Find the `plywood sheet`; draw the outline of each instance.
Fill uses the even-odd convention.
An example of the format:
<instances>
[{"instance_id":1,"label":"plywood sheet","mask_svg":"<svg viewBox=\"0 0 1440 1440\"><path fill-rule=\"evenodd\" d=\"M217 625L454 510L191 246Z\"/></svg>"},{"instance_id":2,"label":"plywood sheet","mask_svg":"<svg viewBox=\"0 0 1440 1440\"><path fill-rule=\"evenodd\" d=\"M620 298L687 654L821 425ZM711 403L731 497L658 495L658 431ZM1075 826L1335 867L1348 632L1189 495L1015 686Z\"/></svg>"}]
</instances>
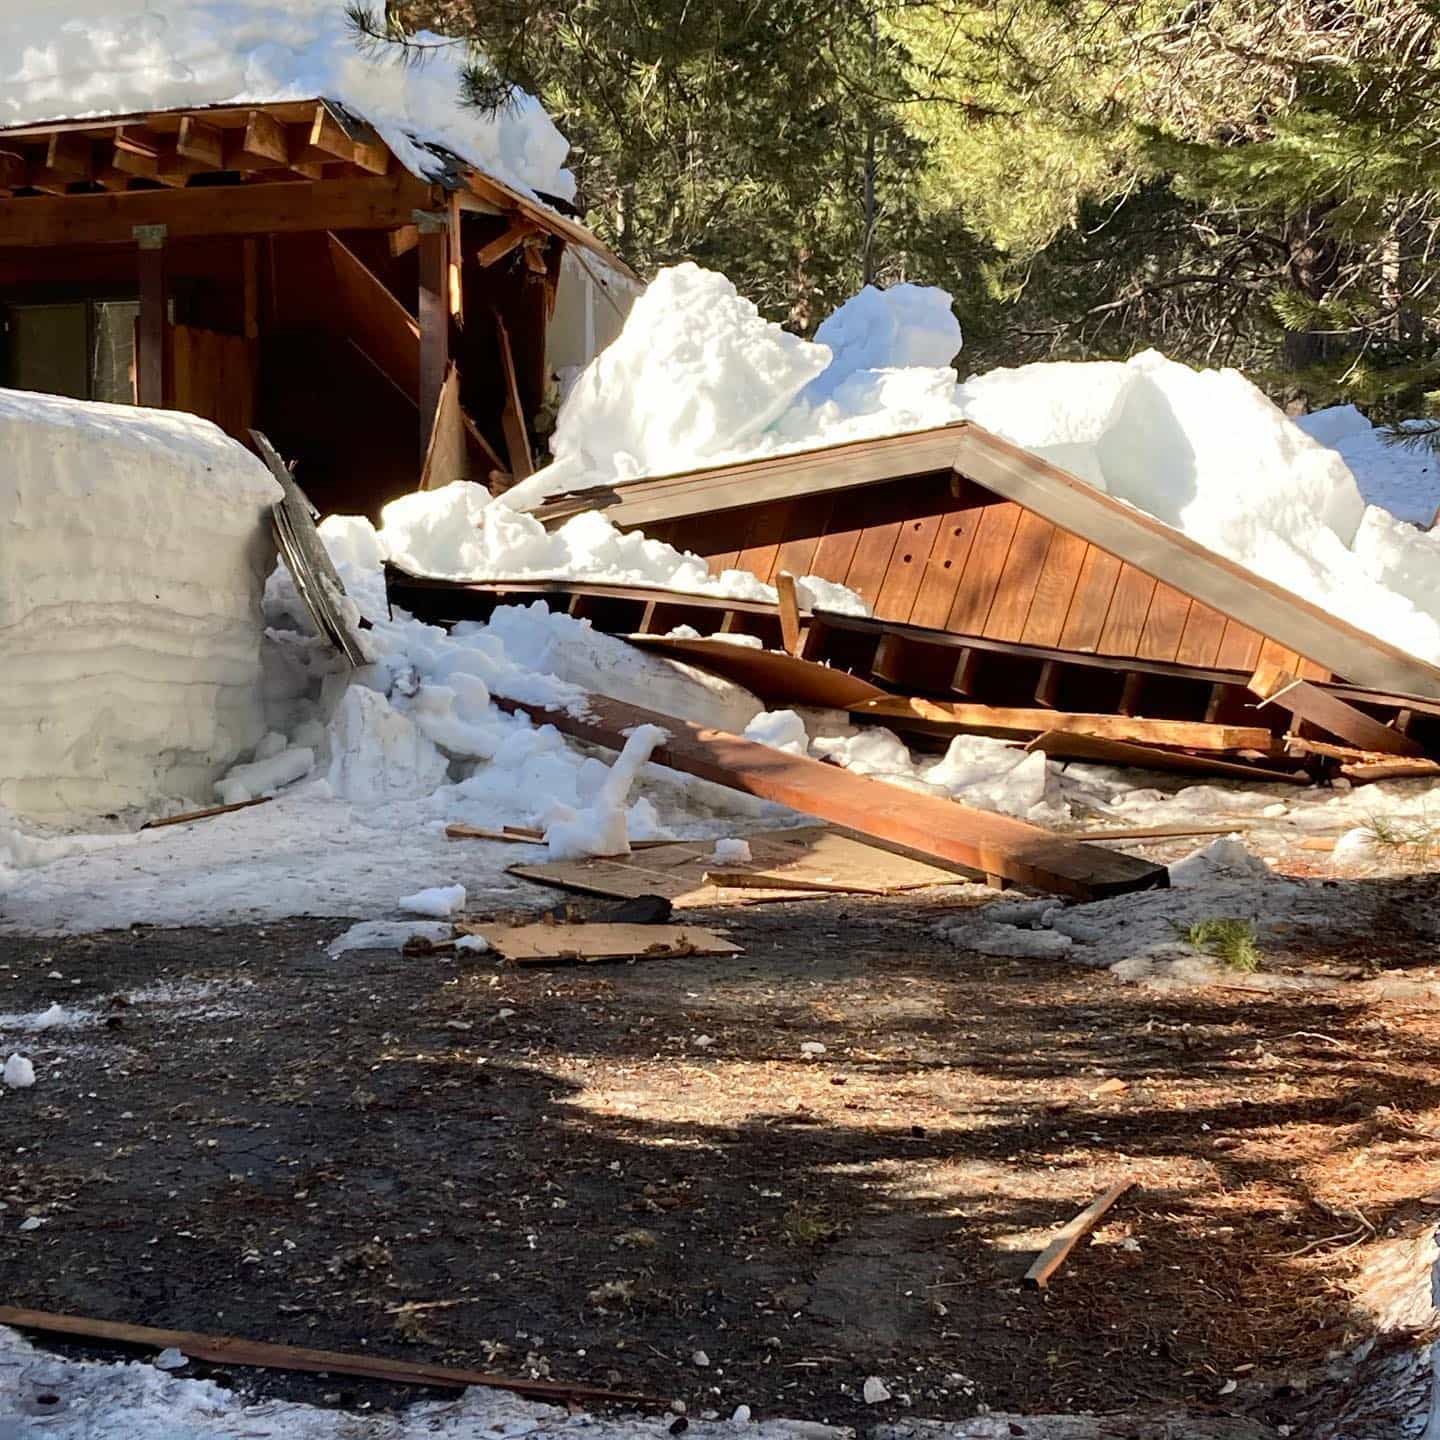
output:
<instances>
[{"instance_id":1,"label":"plywood sheet","mask_svg":"<svg viewBox=\"0 0 1440 1440\"><path fill-rule=\"evenodd\" d=\"M672 958L691 955L732 956L744 953L742 948L712 930L690 926L617 924L545 924L511 925L470 922L456 928L468 933L481 935L499 956L518 965L543 965L555 963L592 963L638 959Z\"/></svg>"}]
</instances>

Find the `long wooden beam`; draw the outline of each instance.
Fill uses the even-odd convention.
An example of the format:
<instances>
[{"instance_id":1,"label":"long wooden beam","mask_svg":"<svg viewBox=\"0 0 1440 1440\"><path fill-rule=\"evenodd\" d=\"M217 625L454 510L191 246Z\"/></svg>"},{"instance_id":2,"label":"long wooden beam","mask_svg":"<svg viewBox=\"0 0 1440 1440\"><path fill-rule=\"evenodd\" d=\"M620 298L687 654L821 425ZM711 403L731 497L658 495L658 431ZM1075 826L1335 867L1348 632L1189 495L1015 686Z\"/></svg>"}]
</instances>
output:
<instances>
[{"instance_id":1,"label":"long wooden beam","mask_svg":"<svg viewBox=\"0 0 1440 1440\"><path fill-rule=\"evenodd\" d=\"M1268 752L1274 748L1274 735L1262 727L1145 718L1110 714L1068 712L1038 708L1015 708L930 700L922 697L886 696L849 707L853 714L904 726L906 722L964 732L1006 736L1031 736L1048 732L1079 733L1109 739L1213 751L1253 750Z\"/></svg>"},{"instance_id":2,"label":"long wooden beam","mask_svg":"<svg viewBox=\"0 0 1440 1440\"><path fill-rule=\"evenodd\" d=\"M80 195L23 197L0 204L0 248L84 244L132 243L136 225L166 225L170 238L321 230L390 229L410 222L414 210L429 205L430 187L403 171L390 176L284 183L258 183Z\"/></svg>"},{"instance_id":3,"label":"long wooden beam","mask_svg":"<svg viewBox=\"0 0 1440 1440\"><path fill-rule=\"evenodd\" d=\"M558 1381L536 1381L379 1355L333 1352L288 1345L156 1327L0 1305L0 1324L46 1333L161 1349L172 1347L188 1357L220 1365L348 1375L400 1383L455 1389L484 1386L539 1398L613 1401L648 1404L647 1396Z\"/></svg>"},{"instance_id":4,"label":"long wooden beam","mask_svg":"<svg viewBox=\"0 0 1440 1440\"><path fill-rule=\"evenodd\" d=\"M1252 783L1284 783L1305 785L1312 782L1307 774L1244 764L1210 755L1201 755L1132 742L1060 731L1048 731L1026 745L1026 751L1038 750L1057 760L1076 760L1097 764L1199 774L1222 778L1242 779Z\"/></svg>"},{"instance_id":5,"label":"long wooden beam","mask_svg":"<svg viewBox=\"0 0 1440 1440\"><path fill-rule=\"evenodd\" d=\"M913 792L729 734L601 696L590 695L581 713L496 698L506 709L521 710L575 738L610 749L621 749L627 732L644 723L665 729L668 740L652 754L654 762L769 800L850 829L885 847L1001 880L1086 900L1168 885L1168 873L1163 866L1067 838L1017 819L969 808L947 799Z\"/></svg>"}]
</instances>

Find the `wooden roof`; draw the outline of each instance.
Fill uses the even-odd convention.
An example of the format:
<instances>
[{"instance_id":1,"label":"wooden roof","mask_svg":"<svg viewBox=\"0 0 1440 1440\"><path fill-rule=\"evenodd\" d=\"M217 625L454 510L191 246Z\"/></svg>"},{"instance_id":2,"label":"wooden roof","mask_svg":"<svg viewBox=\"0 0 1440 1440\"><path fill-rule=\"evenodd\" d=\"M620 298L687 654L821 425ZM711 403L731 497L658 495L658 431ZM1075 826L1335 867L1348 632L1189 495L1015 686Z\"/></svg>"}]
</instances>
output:
<instances>
[{"instance_id":1,"label":"wooden roof","mask_svg":"<svg viewBox=\"0 0 1440 1440\"><path fill-rule=\"evenodd\" d=\"M621 529L655 526L916 478L947 474L953 492L968 485L1002 498L1184 597L1290 649L1327 672L1375 689L1440 699L1440 670L1212 551L1182 533L970 422L960 422L933 429L618 484L612 488L557 497L535 513L545 524L554 524L582 510L597 509Z\"/></svg>"},{"instance_id":2,"label":"wooden roof","mask_svg":"<svg viewBox=\"0 0 1440 1440\"><path fill-rule=\"evenodd\" d=\"M245 233L316 228L369 228L409 223L414 210L437 208L450 194L461 207L520 217L537 229L589 249L622 274L634 273L581 224L436 145L424 145L437 159L437 177L422 180L405 169L373 128L336 101L320 98L255 105L220 105L46 122L0 129L0 247L131 241L133 225L166 224L174 235Z\"/></svg>"}]
</instances>

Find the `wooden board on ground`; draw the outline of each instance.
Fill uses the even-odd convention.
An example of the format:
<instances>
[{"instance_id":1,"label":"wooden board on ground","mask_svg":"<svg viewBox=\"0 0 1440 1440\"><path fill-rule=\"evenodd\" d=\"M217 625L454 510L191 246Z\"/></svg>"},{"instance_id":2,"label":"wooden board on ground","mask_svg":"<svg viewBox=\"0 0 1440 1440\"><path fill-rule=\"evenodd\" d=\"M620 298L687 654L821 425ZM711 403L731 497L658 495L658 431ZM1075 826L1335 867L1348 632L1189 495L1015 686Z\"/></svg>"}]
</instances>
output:
<instances>
[{"instance_id":1,"label":"wooden board on ground","mask_svg":"<svg viewBox=\"0 0 1440 1440\"><path fill-rule=\"evenodd\" d=\"M1362 750L1406 757L1417 757L1424 753L1418 742L1367 714L1354 706L1306 681L1285 675L1264 679L1257 675L1249 687L1262 696L1261 707L1273 705L1285 710L1296 720L1306 722Z\"/></svg>"},{"instance_id":2,"label":"wooden board on ground","mask_svg":"<svg viewBox=\"0 0 1440 1440\"><path fill-rule=\"evenodd\" d=\"M496 697L496 704L554 726L564 733L614 751L623 748L625 736L639 724L654 724L668 735L652 756L652 762L792 807L799 812L843 826L886 848L921 856L934 863L963 866L987 877L1086 900L1169 884L1166 868L1136 857L1061 836L1027 822L969 808L948 799L914 792L671 716L590 693L578 713Z\"/></svg>"},{"instance_id":3,"label":"wooden board on ground","mask_svg":"<svg viewBox=\"0 0 1440 1440\"><path fill-rule=\"evenodd\" d=\"M481 935L497 955L518 965L542 965L561 962L580 963L681 957L692 955L728 957L744 953L741 947L712 931L692 926L598 923L506 925L468 922L458 927L461 931Z\"/></svg>"},{"instance_id":4,"label":"wooden board on ground","mask_svg":"<svg viewBox=\"0 0 1440 1440\"><path fill-rule=\"evenodd\" d=\"M678 909L793 899L799 895L823 893L886 895L957 882L955 872L891 853L823 826L749 837L752 860L747 866L715 861L711 842L675 842L657 845L639 856L600 858L510 867L510 874L563 889L617 898L662 895Z\"/></svg>"},{"instance_id":5,"label":"wooden board on ground","mask_svg":"<svg viewBox=\"0 0 1440 1440\"><path fill-rule=\"evenodd\" d=\"M1107 1212L1132 1185L1133 1181L1123 1180L1112 1185L1094 1202L1057 1231L1051 1241L1035 1260L1025 1274L1024 1283L1028 1288L1044 1288L1050 1278L1063 1264L1079 1240L1092 1231Z\"/></svg>"},{"instance_id":6,"label":"wooden board on ground","mask_svg":"<svg viewBox=\"0 0 1440 1440\"><path fill-rule=\"evenodd\" d=\"M0 1324L41 1332L158 1349L174 1348L189 1358L222 1365L365 1377L397 1383L455 1389L484 1386L547 1399L598 1399L645 1403L648 1397L556 1381L536 1381L373 1354L349 1354L221 1336L5 1306L0 1306Z\"/></svg>"},{"instance_id":7,"label":"wooden board on ground","mask_svg":"<svg viewBox=\"0 0 1440 1440\"><path fill-rule=\"evenodd\" d=\"M1260 727L1155 719L1108 714L1075 713L1039 708L1013 708L931 700L926 698L888 695L849 707L858 718L880 719L904 729L907 723L961 733L980 733L998 736L1028 736L1057 732L1085 734L1108 739L1212 751L1257 750L1265 753L1274 747L1274 738L1269 730Z\"/></svg>"},{"instance_id":8,"label":"wooden board on ground","mask_svg":"<svg viewBox=\"0 0 1440 1440\"><path fill-rule=\"evenodd\" d=\"M1053 759L1082 761L1100 764L1243 779L1256 783L1309 784L1311 778L1307 774L1245 764L1208 755L1196 755L1128 742L1051 730L1026 745L1026 750L1041 750Z\"/></svg>"},{"instance_id":9,"label":"wooden board on ground","mask_svg":"<svg viewBox=\"0 0 1440 1440\"><path fill-rule=\"evenodd\" d=\"M885 697L885 691L844 671L780 652L739 645L719 639L644 635L625 636L632 645L695 666L745 687L768 705L800 705L847 710Z\"/></svg>"}]
</instances>

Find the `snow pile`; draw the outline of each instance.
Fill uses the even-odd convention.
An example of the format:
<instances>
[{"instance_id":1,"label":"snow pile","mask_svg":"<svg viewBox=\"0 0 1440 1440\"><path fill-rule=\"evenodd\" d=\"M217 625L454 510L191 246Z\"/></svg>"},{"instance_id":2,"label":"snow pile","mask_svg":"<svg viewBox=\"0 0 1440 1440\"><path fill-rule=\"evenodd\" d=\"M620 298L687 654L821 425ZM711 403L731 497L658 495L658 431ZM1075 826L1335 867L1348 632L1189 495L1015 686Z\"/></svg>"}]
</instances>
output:
<instances>
[{"instance_id":1,"label":"snow pile","mask_svg":"<svg viewBox=\"0 0 1440 1440\"><path fill-rule=\"evenodd\" d=\"M869 286L829 318L809 343L764 320L726 277L687 263L660 272L632 308L619 337L586 368L563 401L552 440L553 463L507 493L507 504L529 509L548 496L629 479L932 425L959 418L954 402L955 372L948 368L962 338L946 291L902 284L884 292Z\"/></svg>"},{"instance_id":2,"label":"snow pile","mask_svg":"<svg viewBox=\"0 0 1440 1440\"><path fill-rule=\"evenodd\" d=\"M1383 508L1400 520L1428 530L1440 507L1440 456L1427 446L1415 447L1393 443L1382 428L1372 426L1356 406L1344 404L1299 417L1294 423L1314 440L1338 453L1352 474L1367 505Z\"/></svg>"},{"instance_id":3,"label":"snow pile","mask_svg":"<svg viewBox=\"0 0 1440 1440\"><path fill-rule=\"evenodd\" d=\"M640 725L629 733L625 745L607 774L590 804L579 810L560 801L548 813L544 837L552 860L568 860L586 857L629 854L627 801L639 772L656 748L668 738L665 731L655 725Z\"/></svg>"},{"instance_id":4,"label":"snow pile","mask_svg":"<svg viewBox=\"0 0 1440 1440\"><path fill-rule=\"evenodd\" d=\"M718 597L775 603L777 591L745 570L727 570L715 577L701 558L635 532L624 535L598 513L579 514L550 533L530 515L511 508L510 493L499 502L477 483L458 481L438 489L404 496L384 507L379 533L353 516L325 521L327 545L337 540L346 559L368 569L374 558L387 558L411 574L455 580L582 578L591 582L663 588ZM798 580L800 602L852 614L869 614L866 604L846 587L813 577ZM379 581L373 577L362 583L372 586Z\"/></svg>"},{"instance_id":5,"label":"snow pile","mask_svg":"<svg viewBox=\"0 0 1440 1440\"><path fill-rule=\"evenodd\" d=\"M398 902L399 908L411 914L437 918L447 918L464 909L467 896L466 887L457 883L453 885L430 887L401 898Z\"/></svg>"},{"instance_id":6,"label":"snow pile","mask_svg":"<svg viewBox=\"0 0 1440 1440\"><path fill-rule=\"evenodd\" d=\"M442 144L476 167L520 190L574 198L574 178L564 166L569 146L535 97L515 91L509 104L493 115L460 104L464 48L422 31L415 54L367 53L350 29L340 0L9 0L0 10L0 126L202 106L237 105L330 98L371 123L406 168L425 179L439 172L443 162L427 145Z\"/></svg>"},{"instance_id":7,"label":"snow pile","mask_svg":"<svg viewBox=\"0 0 1440 1440\"><path fill-rule=\"evenodd\" d=\"M1310 438L1237 371L1195 371L1151 351L1124 362L1058 362L995 370L960 383L949 363L961 339L946 292L910 286L865 290L841 307L807 344L763 320L725 278L686 264L661 273L631 312L619 339L586 369L562 406L553 440L554 462L506 495L508 505L526 509L556 493L966 420L998 433L1334 614L1433 663L1440 656L1440 539L1404 524L1387 511L1368 505L1340 454Z\"/></svg>"},{"instance_id":8,"label":"snow pile","mask_svg":"<svg viewBox=\"0 0 1440 1440\"><path fill-rule=\"evenodd\" d=\"M209 803L211 781L265 733L261 701L261 591L273 554L266 516L281 490L259 461L209 422L187 415L0 390L0 625L0 804L22 816L53 820L111 812L173 796Z\"/></svg>"}]
</instances>

